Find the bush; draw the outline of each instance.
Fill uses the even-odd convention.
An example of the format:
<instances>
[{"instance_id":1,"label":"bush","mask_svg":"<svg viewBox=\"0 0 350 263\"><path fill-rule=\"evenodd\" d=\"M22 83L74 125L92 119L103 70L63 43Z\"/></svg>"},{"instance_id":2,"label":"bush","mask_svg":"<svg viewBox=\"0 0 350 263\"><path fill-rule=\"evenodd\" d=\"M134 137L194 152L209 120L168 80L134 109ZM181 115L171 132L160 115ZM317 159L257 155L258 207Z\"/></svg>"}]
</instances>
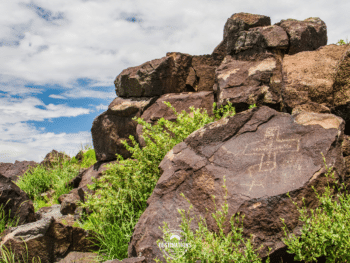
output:
<instances>
[{"instance_id":1,"label":"bush","mask_svg":"<svg viewBox=\"0 0 350 263\"><path fill-rule=\"evenodd\" d=\"M283 229L286 237L283 241L288 247L288 253L296 254L294 260L310 262L315 260L320 257L324 256L328 257L326 262L350 262L350 195L347 195L347 191L344 192L345 187L344 183L337 187L338 192L334 197L335 185L339 184L337 180L331 190L328 180L328 186L325 188L325 192L320 196L314 188L313 188L319 200L320 206L315 209L310 209L309 214L306 207L299 208L296 202L293 202L300 213L300 221L304 222L301 232L301 236L297 237L293 234L289 233L283 219L281 219L284 225ZM328 168L324 157L323 157L327 172L326 174L327 180L329 175L334 179L334 172L332 173L332 168Z\"/></svg>"}]
</instances>

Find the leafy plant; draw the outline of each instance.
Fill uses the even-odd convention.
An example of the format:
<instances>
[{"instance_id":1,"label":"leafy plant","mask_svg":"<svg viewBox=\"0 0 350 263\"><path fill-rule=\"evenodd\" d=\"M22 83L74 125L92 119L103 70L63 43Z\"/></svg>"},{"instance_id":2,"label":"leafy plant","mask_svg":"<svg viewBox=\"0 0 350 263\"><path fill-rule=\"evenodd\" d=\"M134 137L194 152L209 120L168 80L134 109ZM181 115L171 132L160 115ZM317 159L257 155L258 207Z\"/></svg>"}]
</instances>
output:
<instances>
[{"instance_id":1,"label":"leafy plant","mask_svg":"<svg viewBox=\"0 0 350 263\"><path fill-rule=\"evenodd\" d=\"M236 215L232 215L230 220L232 232L225 236L223 230L223 226L228 212L227 195L227 188L225 184L226 180L224 175L224 183L223 187L225 190L225 203L222 207L222 211L217 211L215 201L215 196L212 196L215 206L216 213L211 213L219 228L219 234L211 232L208 229L205 221L201 216L195 236L190 227L193 218L190 219L190 211L193 207L189 200L181 193L180 195L185 198L190 205L190 207L186 216L183 209L178 209L178 211L182 217L181 229L183 230L183 237L189 246L180 246L178 239L170 239L171 235L166 222L164 222L163 232L165 236L164 240L167 244L172 243L178 244L171 248L169 247L164 248L167 254L163 251L163 254L167 262L180 263L193 263L199 260L206 263L213 262L220 262L224 263L229 262L237 262L246 263L261 262L261 260L256 252L262 247L254 251L252 243L252 236L247 241L243 237L243 222L244 216L241 217L241 227L239 227L239 213ZM158 247L161 240L157 240ZM160 262L159 258L154 261ZM266 262L269 263L269 257Z\"/></svg>"},{"instance_id":2,"label":"leafy plant","mask_svg":"<svg viewBox=\"0 0 350 263\"><path fill-rule=\"evenodd\" d=\"M318 257L326 256L327 263L332 262L350 262L350 195L347 195L347 191L342 191L347 188L343 182L337 189L338 193L334 195L336 185L338 184L337 179L331 190L328 179L329 174L334 180L334 170L332 174L332 167L328 169L324 156L323 159L327 171L326 175L328 183L324 193L321 195L313 188L319 200L320 206L315 209L310 209L311 216L309 215L308 210L305 206L304 198L303 197L304 208L299 208L296 202L293 202L297 207L300 214L299 220L304 222L301 232L301 236L297 237L293 234L289 233L283 219L281 219L284 225L283 229L286 237L283 241L288 247L288 253L292 253L296 254L294 259L299 261L304 260L307 262L315 261Z\"/></svg>"},{"instance_id":3,"label":"leafy plant","mask_svg":"<svg viewBox=\"0 0 350 263\"><path fill-rule=\"evenodd\" d=\"M343 45L348 44L350 43L347 38L346 42L342 39L341 39L335 44L339 45Z\"/></svg>"}]
</instances>

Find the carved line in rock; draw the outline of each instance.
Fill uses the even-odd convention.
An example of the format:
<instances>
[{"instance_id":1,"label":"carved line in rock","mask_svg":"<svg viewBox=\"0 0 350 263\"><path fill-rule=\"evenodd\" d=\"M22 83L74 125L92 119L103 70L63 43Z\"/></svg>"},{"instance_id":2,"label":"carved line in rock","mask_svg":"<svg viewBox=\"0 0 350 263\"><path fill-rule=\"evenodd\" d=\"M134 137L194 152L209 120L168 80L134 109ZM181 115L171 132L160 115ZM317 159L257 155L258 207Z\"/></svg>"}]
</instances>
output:
<instances>
[{"instance_id":1,"label":"carved line in rock","mask_svg":"<svg viewBox=\"0 0 350 263\"><path fill-rule=\"evenodd\" d=\"M264 139L261 141L254 142L247 145L243 153L245 155L261 155L261 160L259 165L259 169L255 172L264 172L269 171L270 173L275 169L277 165L276 160L276 154L282 152L299 152L299 147L300 139L295 139L283 140L279 139L280 134L279 133L279 126L275 127L271 127L266 129ZM256 165L254 165L248 168L251 175Z\"/></svg>"}]
</instances>

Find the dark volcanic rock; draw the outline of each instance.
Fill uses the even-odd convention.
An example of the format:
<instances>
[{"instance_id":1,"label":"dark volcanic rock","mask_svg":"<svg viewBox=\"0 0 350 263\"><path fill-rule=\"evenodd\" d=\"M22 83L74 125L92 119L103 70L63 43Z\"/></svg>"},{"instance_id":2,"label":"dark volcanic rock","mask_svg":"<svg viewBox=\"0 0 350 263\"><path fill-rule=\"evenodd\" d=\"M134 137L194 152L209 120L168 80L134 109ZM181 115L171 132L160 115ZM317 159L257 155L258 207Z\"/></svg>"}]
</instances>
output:
<instances>
[{"instance_id":1,"label":"dark volcanic rock","mask_svg":"<svg viewBox=\"0 0 350 263\"><path fill-rule=\"evenodd\" d=\"M202 108L206 110L209 116L213 116L212 108L214 101L214 96L213 92L207 91L201 91L203 92L175 93L162 95L159 99L142 114L141 118L152 125L156 124L159 119L163 118L170 121L176 121L177 118L174 113L172 109L165 105L164 102L170 102L177 112L180 113L184 110L188 113L192 112L188 109L192 106L196 108ZM141 137L143 125L138 124L136 132L137 132L138 140L141 146L144 147L145 145L144 139Z\"/></svg>"},{"instance_id":2,"label":"dark volcanic rock","mask_svg":"<svg viewBox=\"0 0 350 263\"><path fill-rule=\"evenodd\" d=\"M0 200L0 204L3 208L7 217L11 210L10 218L14 218L15 216L19 218L19 225L26 224L24 223L34 222L36 219L34 211L34 207L32 202L29 198L27 194L23 191L15 184L8 178L0 174L0 193L1 191Z\"/></svg>"},{"instance_id":3,"label":"dark volcanic rock","mask_svg":"<svg viewBox=\"0 0 350 263\"><path fill-rule=\"evenodd\" d=\"M288 54L291 55L304 51L312 51L318 49L319 47L327 45L327 27L325 23L318 17L313 18L311 17L302 21L294 19L281 20L280 22L275 24L283 28L287 33L290 39Z\"/></svg>"},{"instance_id":4,"label":"dark volcanic rock","mask_svg":"<svg viewBox=\"0 0 350 263\"><path fill-rule=\"evenodd\" d=\"M193 133L183 142L175 146L165 157L159 166L162 174L148 202L148 206L136 225L128 250L129 257L136 256L141 252L149 262L156 257L163 258L162 254L156 243L157 239L162 240L163 234L159 228L167 221L170 230L180 230L181 217L177 209L188 210L189 204L179 193L184 193L194 207L191 211L191 218L202 216L206 219L209 231L218 231L216 222L210 215L215 212L212 194L219 209L224 203L223 178L225 176L228 193L229 217L239 212L244 215L244 236L248 237L253 233L255 247L265 245L260 256L266 256L268 252L267 246L272 248L271 255L284 257L287 253L281 254L285 246L281 239L284 235L280 218L284 218L287 226L291 232L297 234L301 226L298 212L292 201L302 205L302 197L305 197L306 206L313 207L318 206L318 200L311 186L318 191L322 190L327 183L324 165L321 153L325 156L328 166L334 166L336 178L344 173L344 166L341 146L343 138L344 120L334 115L303 112L292 116L286 113L281 113L265 106L249 110L207 125ZM224 225L224 233L227 235L231 228L228 218ZM194 219L191 225L192 232L197 228ZM285 194L290 193L292 200Z\"/></svg>"},{"instance_id":5,"label":"dark volcanic rock","mask_svg":"<svg viewBox=\"0 0 350 263\"><path fill-rule=\"evenodd\" d=\"M121 142L121 140L126 140L132 146L130 138L129 140L129 135L133 135L136 139L136 130L137 122L132 120L133 117L140 117L144 110L146 110L156 99L156 97L152 98L132 98L128 99L116 98L109 106L108 110L96 117L92 125L91 131L96 158L97 161L109 161L116 160L115 154L117 153L123 156L123 158L127 158L131 157L131 153L127 151L125 147Z\"/></svg>"},{"instance_id":6,"label":"dark volcanic rock","mask_svg":"<svg viewBox=\"0 0 350 263\"><path fill-rule=\"evenodd\" d=\"M34 168L39 164L33 161L18 161L16 160L14 164L10 163L0 163L0 173L6 177L11 179L11 180L15 182L28 170L30 170L30 168Z\"/></svg>"}]
</instances>

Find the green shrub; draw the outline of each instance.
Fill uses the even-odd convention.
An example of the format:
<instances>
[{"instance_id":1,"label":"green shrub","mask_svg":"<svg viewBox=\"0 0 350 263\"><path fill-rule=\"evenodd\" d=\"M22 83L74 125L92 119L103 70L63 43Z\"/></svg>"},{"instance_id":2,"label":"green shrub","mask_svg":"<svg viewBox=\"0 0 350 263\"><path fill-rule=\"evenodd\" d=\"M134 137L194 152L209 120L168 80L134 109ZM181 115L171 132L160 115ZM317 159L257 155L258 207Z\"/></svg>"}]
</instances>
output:
<instances>
[{"instance_id":1,"label":"green shrub","mask_svg":"<svg viewBox=\"0 0 350 263\"><path fill-rule=\"evenodd\" d=\"M296 202L293 202L297 207L300 214L299 220L304 222L301 232L301 236L297 237L293 234L289 233L283 219L281 219L284 225L283 229L286 237L283 241L288 247L288 253L292 253L296 254L294 259L299 261L304 260L308 262L314 261L321 256L326 256L327 263L332 262L350 262L350 197L347 193L344 183L337 187L337 195L332 195L335 191L335 187L338 183L337 180L331 189L328 180L328 185L325 189L325 192L321 195L313 188L319 200L320 207L310 210L309 214L304 202L304 208L299 208ZM328 168L324 157L323 157L327 173L326 172L327 181L329 174L335 180L334 173L332 173L332 168Z\"/></svg>"},{"instance_id":2,"label":"green shrub","mask_svg":"<svg viewBox=\"0 0 350 263\"><path fill-rule=\"evenodd\" d=\"M162 252L167 262L180 263L194 263L200 259L202 263L219 262L226 263L231 262L250 263L261 262L261 260L256 252L259 250L253 250L252 237L245 241L242 234L243 232L243 222L244 216L242 216L241 227L239 227L239 214L232 216L230 221L232 231L226 237L223 231L223 226L228 213L227 194L227 188L225 184L226 180L224 176L225 202L220 212L216 210L215 197L213 195L216 213L212 215L216 222L219 228L219 234L210 232L209 231L205 221L201 216L195 236L190 227L193 218L190 219L190 211L193 207L189 200L181 192L181 195L191 204L186 216L183 209L177 211L181 214L182 218L181 228L183 232L183 238L189 246L189 248L177 245L177 247L170 248L168 247L164 248L167 253ZM177 239L170 239L171 234L168 230L168 225L164 222L163 232L165 235L164 242L169 243L180 243ZM158 247L161 240L157 240ZM160 262L158 258L155 262ZM269 263L269 257L266 262Z\"/></svg>"},{"instance_id":3,"label":"green shrub","mask_svg":"<svg viewBox=\"0 0 350 263\"><path fill-rule=\"evenodd\" d=\"M339 45L343 45L348 44L350 43L347 38L346 42L342 39L341 39L335 44Z\"/></svg>"}]
</instances>

